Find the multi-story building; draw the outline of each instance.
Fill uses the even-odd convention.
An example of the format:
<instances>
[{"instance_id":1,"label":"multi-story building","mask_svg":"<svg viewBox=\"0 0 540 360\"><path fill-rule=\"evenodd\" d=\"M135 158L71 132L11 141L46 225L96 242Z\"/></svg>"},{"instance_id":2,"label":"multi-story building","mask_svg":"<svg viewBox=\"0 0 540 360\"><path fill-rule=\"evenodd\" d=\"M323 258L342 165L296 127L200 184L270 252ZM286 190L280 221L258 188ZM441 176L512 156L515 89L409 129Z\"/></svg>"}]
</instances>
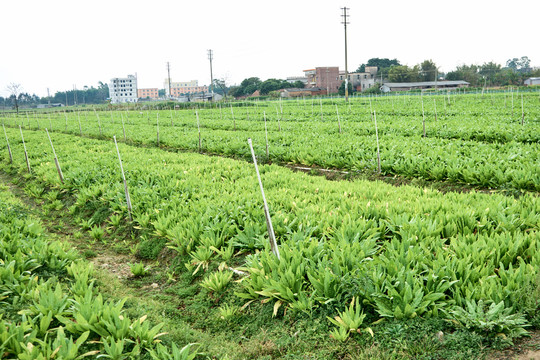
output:
<instances>
[{"instance_id":1,"label":"multi-story building","mask_svg":"<svg viewBox=\"0 0 540 360\"><path fill-rule=\"evenodd\" d=\"M152 99L158 99L159 97L159 89L157 88L144 88L142 89L138 89L138 98L141 99L145 99L149 98Z\"/></svg>"},{"instance_id":2,"label":"multi-story building","mask_svg":"<svg viewBox=\"0 0 540 360\"><path fill-rule=\"evenodd\" d=\"M164 84L165 92L167 96L178 97L187 94L204 93L208 92L208 86L199 86L197 80L192 80L188 82L172 82L171 80L170 87L170 94L169 91L169 84L168 79L164 79Z\"/></svg>"},{"instance_id":3,"label":"multi-story building","mask_svg":"<svg viewBox=\"0 0 540 360\"><path fill-rule=\"evenodd\" d=\"M342 80L339 80L339 67L317 67L314 69L304 70L304 73L307 78L307 82L306 87L311 88L315 87L327 90L327 93L336 93L338 90Z\"/></svg>"},{"instance_id":4,"label":"multi-story building","mask_svg":"<svg viewBox=\"0 0 540 360\"><path fill-rule=\"evenodd\" d=\"M109 96L112 104L113 103L137 102L138 98L137 89L137 80L136 76L130 75L126 78L112 78L109 87Z\"/></svg>"},{"instance_id":5,"label":"multi-story building","mask_svg":"<svg viewBox=\"0 0 540 360\"><path fill-rule=\"evenodd\" d=\"M376 78L377 72L377 67L366 67L366 71L361 73L348 73L348 79L352 86L356 91L363 91L370 88L374 86L377 80ZM345 78L345 73L341 71L339 77L342 82Z\"/></svg>"}]
</instances>

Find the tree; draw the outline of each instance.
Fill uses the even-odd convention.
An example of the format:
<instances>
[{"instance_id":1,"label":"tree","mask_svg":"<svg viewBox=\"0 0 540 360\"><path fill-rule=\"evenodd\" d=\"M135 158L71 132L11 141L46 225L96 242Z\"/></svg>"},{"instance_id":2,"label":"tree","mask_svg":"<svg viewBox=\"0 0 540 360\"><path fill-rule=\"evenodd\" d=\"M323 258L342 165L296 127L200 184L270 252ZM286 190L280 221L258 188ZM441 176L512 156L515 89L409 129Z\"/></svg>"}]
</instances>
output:
<instances>
[{"instance_id":1,"label":"tree","mask_svg":"<svg viewBox=\"0 0 540 360\"><path fill-rule=\"evenodd\" d=\"M448 80L463 80L469 82L473 86L478 86L480 83L480 76L478 72L479 68L477 65L462 65L457 67L454 71L447 73L446 78Z\"/></svg>"},{"instance_id":2,"label":"tree","mask_svg":"<svg viewBox=\"0 0 540 360\"><path fill-rule=\"evenodd\" d=\"M486 84L488 83L491 85L493 85L495 81L496 75L501 72L501 65L497 64L493 62L488 62L490 63L484 63L484 64L480 66L479 73L486 80L484 80Z\"/></svg>"},{"instance_id":3,"label":"tree","mask_svg":"<svg viewBox=\"0 0 540 360\"><path fill-rule=\"evenodd\" d=\"M417 65L410 69L406 64L401 66L392 66L389 70L388 74L388 78L390 82L414 82L420 80L420 75L419 73L420 69Z\"/></svg>"},{"instance_id":4,"label":"tree","mask_svg":"<svg viewBox=\"0 0 540 360\"><path fill-rule=\"evenodd\" d=\"M222 79L214 79L214 91L217 93L222 93L224 97L226 97L229 89L228 88L226 84L226 82L227 82L225 78L220 78ZM217 91L216 89L217 86Z\"/></svg>"},{"instance_id":5,"label":"tree","mask_svg":"<svg viewBox=\"0 0 540 360\"><path fill-rule=\"evenodd\" d=\"M366 64L361 64L356 71L357 72L365 72L365 67L368 66L376 66L378 67L378 71L379 73L388 74L389 69L394 66L401 66L400 62L396 59L380 58L372 58L368 60Z\"/></svg>"},{"instance_id":6,"label":"tree","mask_svg":"<svg viewBox=\"0 0 540 360\"><path fill-rule=\"evenodd\" d=\"M338 90L338 94L341 96L344 96L345 94L345 81L342 81L342 82ZM353 88L351 82L348 82L348 94L352 94L353 92Z\"/></svg>"},{"instance_id":7,"label":"tree","mask_svg":"<svg viewBox=\"0 0 540 360\"><path fill-rule=\"evenodd\" d=\"M18 115L19 106L18 102L19 94L20 96L22 90L22 86L20 84L14 83L10 83L7 87L7 89L11 95L10 98L14 101L14 105L17 113Z\"/></svg>"},{"instance_id":8,"label":"tree","mask_svg":"<svg viewBox=\"0 0 540 360\"><path fill-rule=\"evenodd\" d=\"M305 83L299 80L298 80L292 83L292 85L293 88L299 88L301 89L305 87Z\"/></svg>"},{"instance_id":9,"label":"tree","mask_svg":"<svg viewBox=\"0 0 540 360\"><path fill-rule=\"evenodd\" d=\"M431 60L424 60L420 65L421 73L421 77L423 81L435 81L438 72L436 64L430 59Z\"/></svg>"},{"instance_id":10,"label":"tree","mask_svg":"<svg viewBox=\"0 0 540 360\"><path fill-rule=\"evenodd\" d=\"M507 60L506 65L506 67L511 69L516 72L521 73L527 73L531 72L530 63L530 59L526 56L524 56L520 58L515 58Z\"/></svg>"}]
</instances>

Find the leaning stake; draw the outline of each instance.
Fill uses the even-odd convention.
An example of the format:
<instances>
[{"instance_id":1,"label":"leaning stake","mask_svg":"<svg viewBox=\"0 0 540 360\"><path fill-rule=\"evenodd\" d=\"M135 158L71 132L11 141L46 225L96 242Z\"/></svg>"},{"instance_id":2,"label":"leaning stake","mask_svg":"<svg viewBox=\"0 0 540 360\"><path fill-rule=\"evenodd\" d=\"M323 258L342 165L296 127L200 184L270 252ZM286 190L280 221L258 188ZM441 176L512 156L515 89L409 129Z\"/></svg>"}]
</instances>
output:
<instances>
[{"instance_id":1,"label":"leaning stake","mask_svg":"<svg viewBox=\"0 0 540 360\"><path fill-rule=\"evenodd\" d=\"M45 129L53 152L54 157L54 161L56 166L59 177L62 184L64 183L64 179L58 159L50 136L47 128Z\"/></svg>"},{"instance_id":2,"label":"leaning stake","mask_svg":"<svg viewBox=\"0 0 540 360\"><path fill-rule=\"evenodd\" d=\"M278 259L280 259L279 250L276 241L274 231L272 225L267 203L258 167L255 154L253 149L252 142L251 138L248 138L248 144L249 144L256 171L257 176L263 198L264 210L270 242L271 249Z\"/></svg>"},{"instance_id":3,"label":"leaning stake","mask_svg":"<svg viewBox=\"0 0 540 360\"><path fill-rule=\"evenodd\" d=\"M31 170L28 155L24 140L23 133L22 134L22 129L21 125L19 125L20 131L21 136L24 149L24 152L27 165L28 172L31 173Z\"/></svg>"},{"instance_id":4,"label":"leaning stake","mask_svg":"<svg viewBox=\"0 0 540 360\"><path fill-rule=\"evenodd\" d=\"M127 205L128 211L129 220L132 221L132 217L131 213L132 211L132 207L129 194L127 183L125 176L121 159L118 146L117 143L116 136L113 136L117 152L121 170L122 177L124 185L126 201Z\"/></svg>"},{"instance_id":5,"label":"leaning stake","mask_svg":"<svg viewBox=\"0 0 540 360\"><path fill-rule=\"evenodd\" d=\"M11 150L8 139L4 124L2 124L6 139L7 147L10 159L10 163L13 163L13 159Z\"/></svg>"}]
</instances>

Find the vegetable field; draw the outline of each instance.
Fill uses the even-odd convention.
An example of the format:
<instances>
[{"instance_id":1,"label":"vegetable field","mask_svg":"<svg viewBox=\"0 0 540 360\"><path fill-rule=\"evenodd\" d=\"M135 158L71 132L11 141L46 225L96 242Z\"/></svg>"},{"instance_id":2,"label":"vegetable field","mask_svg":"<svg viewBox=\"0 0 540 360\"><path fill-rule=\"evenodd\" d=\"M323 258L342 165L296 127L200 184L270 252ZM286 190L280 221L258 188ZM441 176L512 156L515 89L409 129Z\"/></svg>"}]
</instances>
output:
<instances>
[{"instance_id":1,"label":"vegetable field","mask_svg":"<svg viewBox=\"0 0 540 360\"><path fill-rule=\"evenodd\" d=\"M503 93L480 95L395 96L353 99L349 105L340 100L323 99L205 105L197 109L80 111L4 114L5 135L0 158L2 172L25 179L25 193L46 203L51 212L66 209L75 224L112 233L116 228L132 233L139 257L153 259L166 250L182 261L176 271L187 272L200 291L215 300L215 310L225 320L245 315L253 305L268 308L275 319L290 317L322 321L317 331L328 333L333 341L347 344L377 342L386 323L406 323L412 319L446 319L450 325L448 341L462 330L481 335L491 343L508 344L540 326L540 199L540 98L538 93L523 93L523 114L520 95ZM283 163L373 174L377 171L377 134L379 143L382 174L468 185L493 192L442 193L433 189L408 186L395 187L375 180L333 181L288 170ZM252 137L280 254L279 260L270 250L262 200L247 140ZM116 136L132 207L128 209L126 193L112 136ZM59 178L51 143L55 150L64 181ZM499 190L510 190L513 196Z\"/></svg>"}]
</instances>

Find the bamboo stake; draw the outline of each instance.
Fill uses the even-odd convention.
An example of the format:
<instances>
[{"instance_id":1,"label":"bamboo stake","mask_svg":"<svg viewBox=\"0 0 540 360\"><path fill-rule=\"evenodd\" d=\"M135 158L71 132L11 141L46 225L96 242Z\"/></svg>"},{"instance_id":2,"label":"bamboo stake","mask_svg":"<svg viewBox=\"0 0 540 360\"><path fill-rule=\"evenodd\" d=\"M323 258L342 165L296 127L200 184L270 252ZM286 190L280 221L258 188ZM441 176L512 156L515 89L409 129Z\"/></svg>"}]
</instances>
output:
<instances>
[{"instance_id":1,"label":"bamboo stake","mask_svg":"<svg viewBox=\"0 0 540 360\"><path fill-rule=\"evenodd\" d=\"M102 136L102 131L99 115L95 109L94 110L98 123L99 131L99 135Z\"/></svg>"},{"instance_id":2,"label":"bamboo stake","mask_svg":"<svg viewBox=\"0 0 540 360\"><path fill-rule=\"evenodd\" d=\"M318 99L320 100L320 109L321 121L323 121L323 111L322 102L322 98Z\"/></svg>"},{"instance_id":3,"label":"bamboo stake","mask_svg":"<svg viewBox=\"0 0 540 360\"><path fill-rule=\"evenodd\" d=\"M158 148L160 144L159 133L159 111L157 114L156 126L157 125L156 131L157 143Z\"/></svg>"},{"instance_id":4,"label":"bamboo stake","mask_svg":"<svg viewBox=\"0 0 540 360\"><path fill-rule=\"evenodd\" d=\"M129 193L127 183L125 176L123 167L116 138L116 136L113 136L116 148L120 166L121 170L122 177L124 185L126 201L127 205L128 211L129 220L132 221L132 217L131 213L132 211L132 207Z\"/></svg>"},{"instance_id":5,"label":"bamboo stake","mask_svg":"<svg viewBox=\"0 0 540 360\"><path fill-rule=\"evenodd\" d=\"M67 132L68 126L68 120L66 111L64 109L65 123L65 132Z\"/></svg>"},{"instance_id":6,"label":"bamboo stake","mask_svg":"<svg viewBox=\"0 0 540 360\"><path fill-rule=\"evenodd\" d=\"M51 131L53 131L52 128L52 123L50 113L48 113L48 116L50 125Z\"/></svg>"},{"instance_id":7,"label":"bamboo stake","mask_svg":"<svg viewBox=\"0 0 540 360\"><path fill-rule=\"evenodd\" d=\"M231 103L230 106L233 122L233 130L236 131L236 125L235 120L233 108Z\"/></svg>"},{"instance_id":8,"label":"bamboo stake","mask_svg":"<svg viewBox=\"0 0 540 360\"><path fill-rule=\"evenodd\" d=\"M78 125L79 123L80 136L82 136L82 128L80 119L80 115L79 111L77 111Z\"/></svg>"},{"instance_id":9,"label":"bamboo stake","mask_svg":"<svg viewBox=\"0 0 540 360\"><path fill-rule=\"evenodd\" d=\"M45 129L53 152L54 157L54 161L56 166L59 177L62 184L64 183L64 179L62 171L58 160L57 157L52 141L47 128Z\"/></svg>"},{"instance_id":10,"label":"bamboo stake","mask_svg":"<svg viewBox=\"0 0 540 360\"><path fill-rule=\"evenodd\" d=\"M173 121L173 117L172 108L170 111L171 126L172 127L174 127Z\"/></svg>"},{"instance_id":11,"label":"bamboo stake","mask_svg":"<svg viewBox=\"0 0 540 360\"><path fill-rule=\"evenodd\" d=\"M424 107L423 96L421 96L422 104L422 108L423 124L423 137L426 137L425 124L425 118Z\"/></svg>"},{"instance_id":12,"label":"bamboo stake","mask_svg":"<svg viewBox=\"0 0 540 360\"><path fill-rule=\"evenodd\" d=\"M522 115L521 124L523 127L524 123L524 108L523 93L521 95L521 99Z\"/></svg>"},{"instance_id":13,"label":"bamboo stake","mask_svg":"<svg viewBox=\"0 0 540 360\"><path fill-rule=\"evenodd\" d=\"M124 120L122 114L121 115L121 119L123 132L124 142L128 141L127 140L126 137L126 133L125 129Z\"/></svg>"},{"instance_id":14,"label":"bamboo stake","mask_svg":"<svg viewBox=\"0 0 540 360\"><path fill-rule=\"evenodd\" d=\"M22 140L24 151L26 161L27 165L28 172L31 173L31 169L29 161L29 159L25 143L22 131L22 127L19 125L20 132Z\"/></svg>"},{"instance_id":15,"label":"bamboo stake","mask_svg":"<svg viewBox=\"0 0 540 360\"><path fill-rule=\"evenodd\" d=\"M336 109L338 123L339 133L341 134L342 132L340 118L337 104L335 105Z\"/></svg>"},{"instance_id":16,"label":"bamboo stake","mask_svg":"<svg viewBox=\"0 0 540 360\"><path fill-rule=\"evenodd\" d=\"M376 135L377 153L377 160L378 168L377 166L378 172L378 174L381 174L380 154L379 141L378 130L377 126L376 113L374 112L373 116L375 124Z\"/></svg>"},{"instance_id":17,"label":"bamboo stake","mask_svg":"<svg viewBox=\"0 0 540 360\"><path fill-rule=\"evenodd\" d=\"M269 150L268 137L267 124L265 111L263 112L264 116L264 123L265 129L266 147L266 154L268 160L269 158Z\"/></svg>"},{"instance_id":18,"label":"bamboo stake","mask_svg":"<svg viewBox=\"0 0 540 360\"><path fill-rule=\"evenodd\" d=\"M258 167L255 154L253 149L252 142L251 138L248 138L248 142L251 152L260 188L263 199L264 212L266 220L269 237L270 245L273 252L279 261L280 257L279 250L277 244L270 216L266 199Z\"/></svg>"},{"instance_id":19,"label":"bamboo stake","mask_svg":"<svg viewBox=\"0 0 540 360\"><path fill-rule=\"evenodd\" d=\"M8 137L6 132L4 124L2 124L6 139L7 146L10 159L10 163L13 163L13 158L11 150L9 143Z\"/></svg>"},{"instance_id":20,"label":"bamboo stake","mask_svg":"<svg viewBox=\"0 0 540 360\"><path fill-rule=\"evenodd\" d=\"M201 151L201 136L200 127L199 116L198 111L196 111L196 115L198 131L198 149L200 153ZM232 107L231 108L232 110Z\"/></svg>"},{"instance_id":21,"label":"bamboo stake","mask_svg":"<svg viewBox=\"0 0 540 360\"><path fill-rule=\"evenodd\" d=\"M437 111L435 98L433 99L434 105L435 117L435 121L437 121Z\"/></svg>"}]
</instances>

